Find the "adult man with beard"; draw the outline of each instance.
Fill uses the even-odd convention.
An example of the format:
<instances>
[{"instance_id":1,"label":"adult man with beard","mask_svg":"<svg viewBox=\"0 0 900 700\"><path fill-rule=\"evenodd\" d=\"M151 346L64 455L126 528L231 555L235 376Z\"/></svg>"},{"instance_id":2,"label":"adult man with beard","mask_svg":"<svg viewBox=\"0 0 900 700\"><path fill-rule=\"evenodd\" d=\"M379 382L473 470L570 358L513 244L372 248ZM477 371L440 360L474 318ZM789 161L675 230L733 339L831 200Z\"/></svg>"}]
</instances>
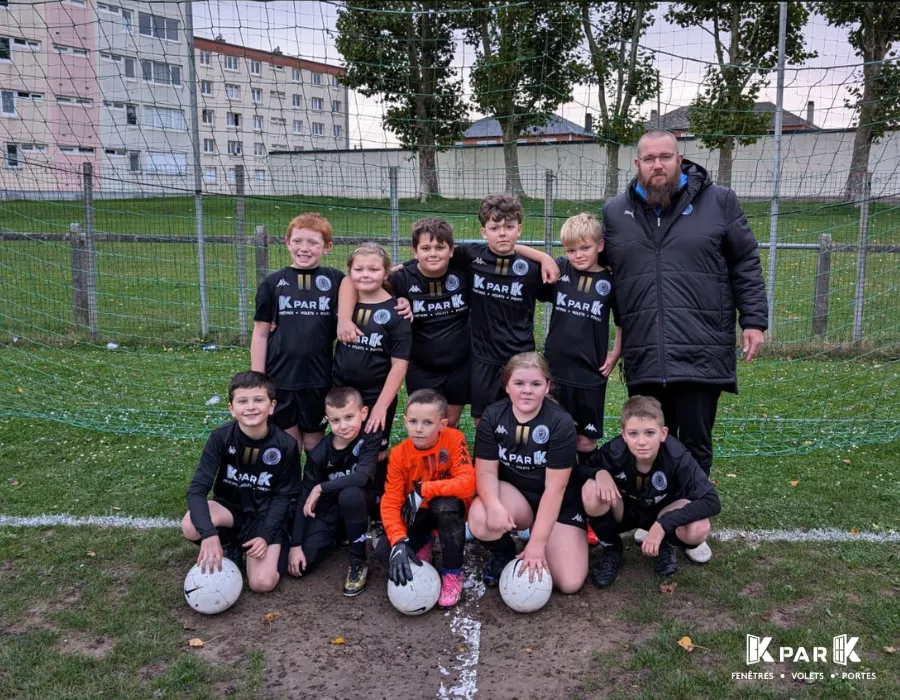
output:
<instances>
[{"instance_id":1,"label":"adult man with beard","mask_svg":"<svg viewBox=\"0 0 900 700\"><path fill-rule=\"evenodd\" d=\"M639 140L636 159L637 175L625 192L608 201L602 210L607 254L613 274L622 333L622 358L629 395L654 396L662 403L668 431L682 441L708 476L713 461L712 432L721 391L736 392L735 316L743 332L742 352L745 363L754 360L767 330L767 301L756 240L733 190L714 184L704 168L682 157L672 133L651 129ZM706 544L687 552L690 559L703 564L712 555ZM634 537L640 541L646 533L639 530Z\"/></svg>"}]
</instances>

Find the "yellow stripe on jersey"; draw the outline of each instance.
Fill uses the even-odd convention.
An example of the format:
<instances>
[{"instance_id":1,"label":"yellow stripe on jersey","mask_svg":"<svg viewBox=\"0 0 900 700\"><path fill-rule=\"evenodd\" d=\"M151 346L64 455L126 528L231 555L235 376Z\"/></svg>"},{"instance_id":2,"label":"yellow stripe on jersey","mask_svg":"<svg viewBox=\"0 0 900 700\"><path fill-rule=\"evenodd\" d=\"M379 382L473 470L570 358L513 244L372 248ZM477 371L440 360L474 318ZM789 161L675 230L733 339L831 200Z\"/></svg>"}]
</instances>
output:
<instances>
[{"instance_id":1,"label":"yellow stripe on jersey","mask_svg":"<svg viewBox=\"0 0 900 700\"><path fill-rule=\"evenodd\" d=\"M245 447L243 455L243 464L248 465L256 464L258 458L259 452L259 448L253 448Z\"/></svg>"},{"instance_id":2,"label":"yellow stripe on jersey","mask_svg":"<svg viewBox=\"0 0 900 700\"><path fill-rule=\"evenodd\" d=\"M358 309L356 316L356 321L357 325L363 326L367 324L372 314L372 311L368 309Z\"/></svg>"},{"instance_id":3,"label":"yellow stripe on jersey","mask_svg":"<svg viewBox=\"0 0 900 700\"><path fill-rule=\"evenodd\" d=\"M530 434L530 427L526 426L518 425L515 431L515 440L518 445L526 445L528 442Z\"/></svg>"},{"instance_id":4,"label":"yellow stripe on jersey","mask_svg":"<svg viewBox=\"0 0 900 700\"><path fill-rule=\"evenodd\" d=\"M429 283L429 295L433 296L437 296L441 295L442 291L442 285L440 281L433 281Z\"/></svg>"},{"instance_id":5,"label":"yellow stripe on jersey","mask_svg":"<svg viewBox=\"0 0 900 700\"><path fill-rule=\"evenodd\" d=\"M312 290L312 275L304 273L298 273L298 290Z\"/></svg>"},{"instance_id":6,"label":"yellow stripe on jersey","mask_svg":"<svg viewBox=\"0 0 900 700\"><path fill-rule=\"evenodd\" d=\"M577 288L579 292L586 293L590 291L592 283L592 277L582 277L579 281Z\"/></svg>"},{"instance_id":7,"label":"yellow stripe on jersey","mask_svg":"<svg viewBox=\"0 0 900 700\"><path fill-rule=\"evenodd\" d=\"M495 266L495 273L500 274L508 274L509 270L510 262L508 259L497 259Z\"/></svg>"}]
</instances>

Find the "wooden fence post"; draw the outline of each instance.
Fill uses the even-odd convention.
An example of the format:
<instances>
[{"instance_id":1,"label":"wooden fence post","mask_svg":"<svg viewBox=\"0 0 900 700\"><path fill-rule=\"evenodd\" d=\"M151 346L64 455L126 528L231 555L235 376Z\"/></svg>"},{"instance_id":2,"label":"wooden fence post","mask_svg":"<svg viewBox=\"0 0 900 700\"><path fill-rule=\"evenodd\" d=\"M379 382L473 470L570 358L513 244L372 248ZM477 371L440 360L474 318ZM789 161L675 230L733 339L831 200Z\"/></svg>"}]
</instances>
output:
<instances>
[{"instance_id":1,"label":"wooden fence post","mask_svg":"<svg viewBox=\"0 0 900 700\"><path fill-rule=\"evenodd\" d=\"M832 247L832 238L830 234L824 232L820 237L816 271L813 322L813 334L822 336L827 333Z\"/></svg>"}]
</instances>

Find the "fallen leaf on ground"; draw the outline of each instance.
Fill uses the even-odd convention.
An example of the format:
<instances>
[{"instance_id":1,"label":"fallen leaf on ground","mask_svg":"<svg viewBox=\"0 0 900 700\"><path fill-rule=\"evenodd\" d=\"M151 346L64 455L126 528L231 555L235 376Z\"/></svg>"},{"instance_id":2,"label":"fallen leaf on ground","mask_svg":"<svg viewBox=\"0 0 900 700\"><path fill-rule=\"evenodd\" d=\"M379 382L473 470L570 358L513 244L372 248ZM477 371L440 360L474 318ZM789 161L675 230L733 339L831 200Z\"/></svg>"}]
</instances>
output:
<instances>
[{"instance_id":1,"label":"fallen leaf on ground","mask_svg":"<svg viewBox=\"0 0 900 700\"><path fill-rule=\"evenodd\" d=\"M204 646L204 642L199 638L193 638L188 641L189 647L194 648L199 648Z\"/></svg>"},{"instance_id":2,"label":"fallen leaf on ground","mask_svg":"<svg viewBox=\"0 0 900 700\"><path fill-rule=\"evenodd\" d=\"M851 464L851 461L848 459L844 459L840 461L844 464L849 465Z\"/></svg>"},{"instance_id":3,"label":"fallen leaf on ground","mask_svg":"<svg viewBox=\"0 0 900 700\"><path fill-rule=\"evenodd\" d=\"M729 473L725 475L730 478L736 478L737 476L738 475L733 473Z\"/></svg>"},{"instance_id":4,"label":"fallen leaf on ground","mask_svg":"<svg viewBox=\"0 0 900 700\"><path fill-rule=\"evenodd\" d=\"M331 644L336 645L344 645L346 640L342 637L336 637L331 640Z\"/></svg>"},{"instance_id":5,"label":"fallen leaf on ground","mask_svg":"<svg viewBox=\"0 0 900 700\"><path fill-rule=\"evenodd\" d=\"M532 648L525 648L525 652L530 654L533 651Z\"/></svg>"},{"instance_id":6,"label":"fallen leaf on ground","mask_svg":"<svg viewBox=\"0 0 900 700\"><path fill-rule=\"evenodd\" d=\"M660 591L665 594L673 594L677 587L677 583L666 583L660 584Z\"/></svg>"},{"instance_id":7,"label":"fallen leaf on ground","mask_svg":"<svg viewBox=\"0 0 900 700\"><path fill-rule=\"evenodd\" d=\"M860 530L859 529L854 527L850 531L853 536L857 536L860 534Z\"/></svg>"},{"instance_id":8,"label":"fallen leaf on ground","mask_svg":"<svg viewBox=\"0 0 900 700\"><path fill-rule=\"evenodd\" d=\"M23 393L23 388L19 387L17 389L17 393Z\"/></svg>"},{"instance_id":9,"label":"fallen leaf on ground","mask_svg":"<svg viewBox=\"0 0 900 700\"><path fill-rule=\"evenodd\" d=\"M792 487L796 487L799 483L799 480L792 480L791 479L790 484Z\"/></svg>"},{"instance_id":10,"label":"fallen leaf on ground","mask_svg":"<svg viewBox=\"0 0 900 700\"><path fill-rule=\"evenodd\" d=\"M18 483L17 479L8 479L8 484L13 487L19 486L18 485L19 481Z\"/></svg>"},{"instance_id":11,"label":"fallen leaf on ground","mask_svg":"<svg viewBox=\"0 0 900 700\"><path fill-rule=\"evenodd\" d=\"M187 631L198 629L198 627L188 622L184 622L183 625L183 629Z\"/></svg>"},{"instance_id":12,"label":"fallen leaf on ground","mask_svg":"<svg viewBox=\"0 0 900 700\"><path fill-rule=\"evenodd\" d=\"M96 556L96 552L92 549L91 549L87 551L87 556L91 557L95 557Z\"/></svg>"},{"instance_id":13,"label":"fallen leaf on ground","mask_svg":"<svg viewBox=\"0 0 900 700\"><path fill-rule=\"evenodd\" d=\"M691 638L687 636L684 636L678 640L676 643L688 652L692 652L694 648Z\"/></svg>"},{"instance_id":14,"label":"fallen leaf on ground","mask_svg":"<svg viewBox=\"0 0 900 700\"><path fill-rule=\"evenodd\" d=\"M114 506L113 505L112 510L116 511L120 511L122 507Z\"/></svg>"},{"instance_id":15,"label":"fallen leaf on ground","mask_svg":"<svg viewBox=\"0 0 900 700\"><path fill-rule=\"evenodd\" d=\"M896 648L891 646L884 646L883 649L886 653L893 654L896 652Z\"/></svg>"},{"instance_id":16,"label":"fallen leaf on ground","mask_svg":"<svg viewBox=\"0 0 900 700\"><path fill-rule=\"evenodd\" d=\"M262 622L266 623L271 624L280 617L280 613L276 612L272 612L262 615Z\"/></svg>"}]
</instances>

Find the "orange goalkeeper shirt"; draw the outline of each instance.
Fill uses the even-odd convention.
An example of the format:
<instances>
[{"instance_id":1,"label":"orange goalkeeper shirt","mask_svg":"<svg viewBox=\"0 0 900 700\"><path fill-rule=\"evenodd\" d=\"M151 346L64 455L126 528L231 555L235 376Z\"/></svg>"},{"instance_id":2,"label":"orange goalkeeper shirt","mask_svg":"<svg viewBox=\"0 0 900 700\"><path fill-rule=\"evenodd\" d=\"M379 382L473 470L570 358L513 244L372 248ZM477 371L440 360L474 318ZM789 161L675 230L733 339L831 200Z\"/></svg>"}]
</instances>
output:
<instances>
[{"instance_id":1,"label":"orange goalkeeper shirt","mask_svg":"<svg viewBox=\"0 0 900 700\"><path fill-rule=\"evenodd\" d=\"M427 507L431 498L444 496L461 498L467 509L473 498L475 491L475 473L463 433L453 428L445 428L441 433L437 443L428 450L418 450L409 438L391 449L386 485L381 504L382 522L391 545L407 536L407 529L401 518L401 508L406 497L413 489L416 482L422 481L421 494L424 499L422 507Z\"/></svg>"}]
</instances>

